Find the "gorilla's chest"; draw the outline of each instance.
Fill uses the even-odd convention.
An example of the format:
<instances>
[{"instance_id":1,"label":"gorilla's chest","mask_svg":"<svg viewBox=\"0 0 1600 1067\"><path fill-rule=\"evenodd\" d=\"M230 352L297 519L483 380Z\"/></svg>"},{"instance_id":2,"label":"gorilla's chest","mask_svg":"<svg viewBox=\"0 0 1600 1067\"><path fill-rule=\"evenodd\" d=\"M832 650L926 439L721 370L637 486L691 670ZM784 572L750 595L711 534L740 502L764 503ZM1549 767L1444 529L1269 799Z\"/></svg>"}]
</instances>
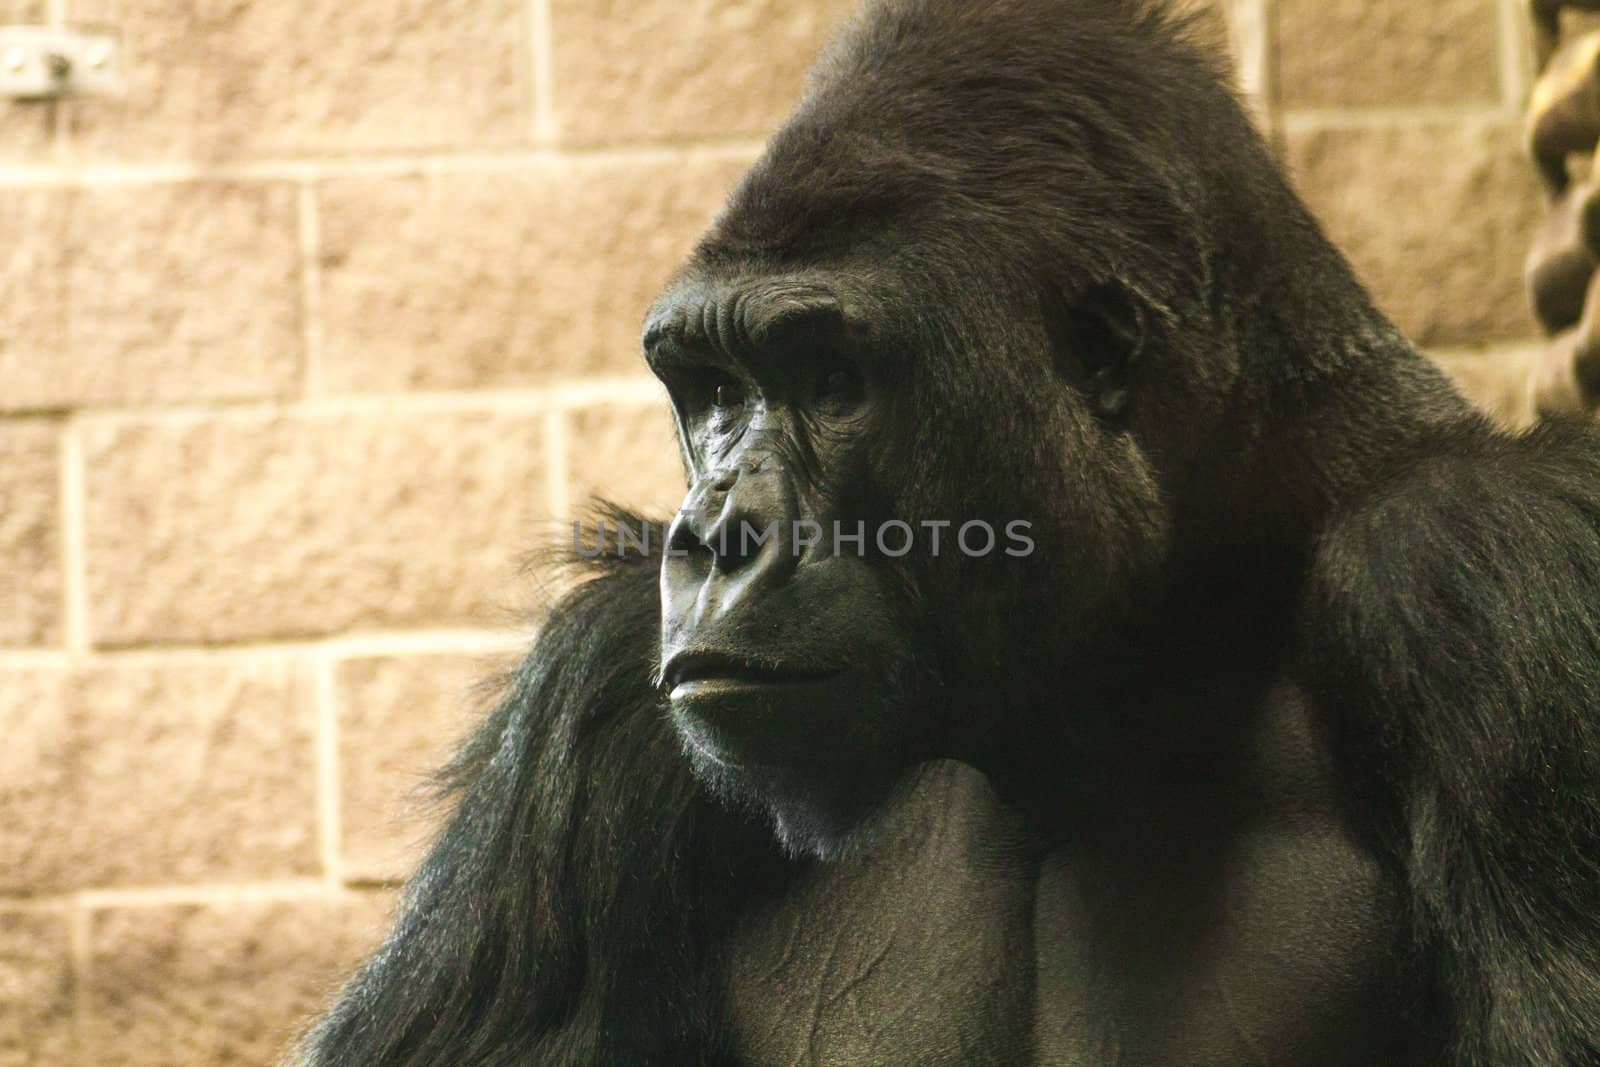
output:
<instances>
[{"instance_id":1,"label":"gorilla's chest","mask_svg":"<svg viewBox=\"0 0 1600 1067\"><path fill-rule=\"evenodd\" d=\"M1202 876L1187 859L1155 856L1132 866L1084 868L1063 858L1023 866L997 860L995 842L1014 831L977 774L949 765L929 775L869 858L819 869L783 901L745 924L736 942L729 983L736 1044L745 1063L774 1064L1202 1064L1350 1065L1392 1061L1388 1006L1397 1000L1389 969L1393 902L1371 862L1336 827L1311 825L1249 834L1232 842L1222 877Z\"/></svg>"},{"instance_id":2,"label":"gorilla's chest","mask_svg":"<svg viewBox=\"0 0 1600 1067\"><path fill-rule=\"evenodd\" d=\"M1013 1063L1030 1030L1032 869L1008 869L982 861L1000 816L980 776L953 764L931 770L865 858L816 868L799 888L745 924L736 942L730 985L738 1047L749 1064Z\"/></svg>"}]
</instances>

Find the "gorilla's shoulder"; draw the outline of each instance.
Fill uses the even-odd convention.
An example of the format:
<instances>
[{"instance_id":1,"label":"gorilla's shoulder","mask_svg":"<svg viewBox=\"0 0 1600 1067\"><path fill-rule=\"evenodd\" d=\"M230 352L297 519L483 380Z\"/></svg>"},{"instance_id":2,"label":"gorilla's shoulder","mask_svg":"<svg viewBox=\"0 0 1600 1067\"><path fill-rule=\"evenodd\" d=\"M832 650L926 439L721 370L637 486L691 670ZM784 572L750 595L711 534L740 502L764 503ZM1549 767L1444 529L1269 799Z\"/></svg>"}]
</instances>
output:
<instances>
[{"instance_id":1,"label":"gorilla's shoulder","mask_svg":"<svg viewBox=\"0 0 1600 1067\"><path fill-rule=\"evenodd\" d=\"M1498 597L1539 596L1529 607L1536 609L1578 599L1600 613L1600 527L1600 434L1584 425L1554 422L1516 436L1466 429L1432 443L1327 527L1316 560L1318 577L1354 592L1368 586L1388 600L1407 595L1465 596L1483 608ZM1535 594L1530 585L1543 588L1546 595Z\"/></svg>"},{"instance_id":2,"label":"gorilla's shoulder","mask_svg":"<svg viewBox=\"0 0 1600 1067\"><path fill-rule=\"evenodd\" d=\"M1600 700L1600 433L1585 425L1555 422L1516 436L1469 426L1434 443L1325 529L1315 556L1302 613L1303 639L1327 668L1331 654L1372 683L1401 692L1461 695L1474 685L1508 699L1557 704Z\"/></svg>"}]
</instances>

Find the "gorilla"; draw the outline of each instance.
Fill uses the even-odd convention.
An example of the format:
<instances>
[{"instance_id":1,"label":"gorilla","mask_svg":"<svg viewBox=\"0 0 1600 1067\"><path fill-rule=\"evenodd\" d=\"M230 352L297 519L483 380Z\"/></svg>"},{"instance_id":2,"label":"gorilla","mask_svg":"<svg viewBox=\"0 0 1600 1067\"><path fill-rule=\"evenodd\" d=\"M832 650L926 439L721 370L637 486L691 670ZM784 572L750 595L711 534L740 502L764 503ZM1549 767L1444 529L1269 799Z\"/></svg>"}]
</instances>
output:
<instances>
[{"instance_id":1,"label":"gorilla","mask_svg":"<svg viewBox=\"0 0 1600 1067\"><path fill-rule=\"evenodd\" d=\"M700 1064L1564 1065L1600 1063L1600 435L1556 422L1514 437L1491 426L1387 322L1295 195L1184 19L1137 0L874 0L825 52L800 103L646 318L643 354L670 394L690 490L670 526L609 512L633 537L581 563L588 577L553 610L501 703L444 772L454 813L404 893L395 926L301 1046L312 1067Z\"/></svg>"}]
</instances>

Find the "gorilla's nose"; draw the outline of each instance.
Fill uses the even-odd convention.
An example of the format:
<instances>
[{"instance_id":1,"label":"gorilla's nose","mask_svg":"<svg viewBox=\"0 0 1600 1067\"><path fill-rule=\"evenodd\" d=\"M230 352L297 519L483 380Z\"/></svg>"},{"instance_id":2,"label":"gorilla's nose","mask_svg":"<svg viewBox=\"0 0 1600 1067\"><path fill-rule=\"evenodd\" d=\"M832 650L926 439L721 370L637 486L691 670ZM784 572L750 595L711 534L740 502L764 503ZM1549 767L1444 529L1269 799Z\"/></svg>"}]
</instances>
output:
<instances>
[{"instance_id":1,"label":"gorilla's nose","mask_svg":"<svg viewBox=\"0 0 1600 1067\"><path fill-rule=\"evenodd\" d=\"M778 465L749 462L708 474L695 485L670 529L663 579L668 590L680 593L693 586L704 608L717 615L725 612L747 592L780 584L791 576L799 562L793 549L794 491Z\"/></svg>"}]
</instances>

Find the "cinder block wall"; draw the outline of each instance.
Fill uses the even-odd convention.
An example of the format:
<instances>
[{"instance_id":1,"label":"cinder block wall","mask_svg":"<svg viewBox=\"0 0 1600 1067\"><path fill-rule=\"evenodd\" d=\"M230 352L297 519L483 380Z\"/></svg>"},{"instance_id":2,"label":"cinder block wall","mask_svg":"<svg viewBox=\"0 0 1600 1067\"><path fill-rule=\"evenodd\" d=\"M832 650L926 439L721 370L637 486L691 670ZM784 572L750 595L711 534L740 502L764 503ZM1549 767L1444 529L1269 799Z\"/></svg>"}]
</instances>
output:
<instances>
[{"instance_id":1,"label":"cinder block wall","mask_svg":"<svg viewBox=\"0 0 1600 1067\"><path fill-rule=\"evenodd\" d=\"M0 1065L266 1064L376 935L429 824L409 795L483 704L472 688L527 639L520 611L538 599L518 560L593 491L668 509L680 495L676 455L660 399L636 357L636 329L647 301L796 95L807 60L851 0L439 0L429 3L99 0L0 0L0 21L105 23L122 31L133 66L126 100L0 106L0 1000ZM1515 0L1235 0L1209 24L1236 56L1241 84L1317 210L1398 321L1494 403L1510 406L1531 335L1519 269L1540 205L1517 133L1529 73Z\"/></svg>"}]
</instances>

